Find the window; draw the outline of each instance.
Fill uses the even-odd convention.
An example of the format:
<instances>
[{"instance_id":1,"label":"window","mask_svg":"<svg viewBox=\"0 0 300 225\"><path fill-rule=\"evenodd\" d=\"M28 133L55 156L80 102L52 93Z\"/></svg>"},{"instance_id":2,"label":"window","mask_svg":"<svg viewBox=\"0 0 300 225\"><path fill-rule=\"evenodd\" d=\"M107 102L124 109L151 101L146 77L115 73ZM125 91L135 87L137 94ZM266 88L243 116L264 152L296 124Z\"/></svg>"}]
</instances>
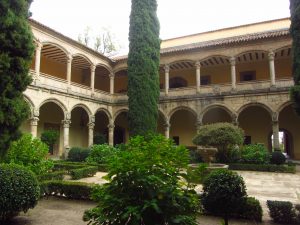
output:
<instances>
[{"instance_id":1,"label":"window","mask_svg":"<svg viewBox=\"0 0 300 225\"><path fill-rule=\"evenodd\" d=\"M211 83L211 77L208 75L204 75L206 76L201 76L201 85L210 85Z\"/></svg>"},{"instance_id":2,"label":"window","mask_svg":"<svg viewBox=\"0 0 300 225\"><path fill-rule=\"evenodd\" d=\"M242 71L244 72L240 72L240 80L241 82L248 81L256 80L256 71Z\"/></svg>"}]
</instances>

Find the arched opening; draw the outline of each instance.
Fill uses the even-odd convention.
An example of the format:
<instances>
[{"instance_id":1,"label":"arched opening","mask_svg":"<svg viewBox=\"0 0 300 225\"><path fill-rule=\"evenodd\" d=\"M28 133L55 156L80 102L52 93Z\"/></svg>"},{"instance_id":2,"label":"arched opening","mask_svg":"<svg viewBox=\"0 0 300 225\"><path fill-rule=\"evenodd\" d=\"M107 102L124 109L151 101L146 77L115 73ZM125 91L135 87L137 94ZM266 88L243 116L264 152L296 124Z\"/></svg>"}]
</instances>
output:
<instances>
[{"instance_id":1,"label":"arched opening","mask_svg":"<svg viewBox=\"0 0 300 225\"><path fill-rule=\"evenodd\" d=\"M40 75L49 75L57 78L66 80L67 72L67 56L65 52L56 46L51 44L44 44L41 51L40 68Z\"/></svg>"},{"instance_id":2,"label":"arched opening","mask_svg":"<svg viewBox=\"0 0 300 225\"><path fill-rule=\"evenodd\" d=\"M115 120L114 135L114 145L125 143L129 140L129 133L128 116L128 112L127 112L124 111L119 114L118 115Z\"/></svg>"},{"instance_id":3,"label":"arched opening","mask_svg":"<svg viewBox=\"0 0 300 225\"><path fill-rule=\"evenodd\" d=\"M171 124L170 131L170 138L173 139L176 144L184 145L188 147L190 149L195 147L195 146L192 142L193 137L196 135L196 123L197 119L195 115L192 112L185 109L180 109L173 113L170 119L170 126Z\"/></svg>"},{"instance_id":4,"label":"arched opening","mask_svg":"<svg viewBox=\"0 0 300 225\"><path fill-rule=\"evenodd\" d=\"M288 130L284 129L280 129L279 132L279 144L280 148L287 156L287 157L291 158L293 153L293 138L291 134ZM272 150L274 149L273 142L273 135L271 132L269 142Z\"/></svg>"},{"instance_id":5,"label":"arched opening","mask_svg":"<svg viewBox=\"0 0 300 225\"><path fill-rule=\"evenodd\" d=\"M125 70L126 69L122 70L121 70L115 73L115 79L114 83L115 93L123 93L123 94L127 93L128 87L128 78L127 69Z\"/></svg>"},{"instance_id":6,"label":"arched opening","mask_svg":"<svg viewBox=\"0 0 300 225\"><path fill-rule=\"evenodd\" d=\"M104 91L109 93L110 91L110 79L109 77L110 73L105 67L101 66L97 66L95 70L95 89L98 90Z\"/></svg>"},{"instance_id":7,"label":"arched opening","mask_svg":"<svg viewBox=\"0 0 300 225\"><path fill-rule=\"evenodd\" d=\"M297 115L293 108L292 104L286 106L280 111L279 116L279 128L281 131L285 131L287 135L282 138L286 137L285 141L287 141L286 145L287 151L288 152L290 157L296 159L300 160L300 116Z\"/></svg>"},{"instance_id":8,"label":"arched opening","mask_svg":"<svg viewBox=\"0 0 300 225\"><path fill-rule=\"evenodd\" d=\"M201 68L201 77L200 75L201 81L201 86L204 86L214 84L226 84L231 82L231 76L230 63L228 57L220 56L212 56L210 57L205 59L200 62Z\"/></svg>"},{"instance_id":9,"label":"arched opening","mask_svg":"<svg viewBox=\"0 0 300 225\"><path fill-rule=\"evenodd\" d=\"M38 133L38 137L41 137L41 135L44 131L49 130L56 130L59 134L59 140L54 144L53 149L50 149L50 154L54 156L61 156L63 152L63 133L62 120L64 120L64 114L63 110L59 105L54 102L47 102L41 106L39 110Z\"/></svg>"},{"instance_id":10,"label":"arched opening","mask_svg":"<svg viewBox=\"0 0 300 225\"><path fill-rule=\"evenodd\" d=\"M231 115L223 108L217 106L212 108L211 108L207 111L204 113L202 121L203 124L209 124L221 122L226 122L231 123L232 121Z\"/></svg>"},{"instance_id":11,"label":"arched opening","mask_svg":"<svg viewBox=\"0 0 300 225\"><path fill-rule=\"evenodd\" d=\"M175 88L179 88L192 86L196 86L196 82L195 75L196 74L195 69L194 63L190 61L179 61L181 62L176 62L170 65L169 69L169 87L170 89Z\"/></svg>"},{"instance_id":12,"label":"arched opening","mask_svg":"<svg viewBox=\"0 0 300 225\"><path fill-rule=\"evenodd\" d=\"M88 147L88 130L89 116L85 109L81 107L75 107L71 112L71 119L70 134L69 139L71 148L72 147Z\"/></svg>"},{"instance_id":13,"label":"arched opening","mask_svg":"<svg viewBox=\"0 0 300 225\"><path fill-rule=\"evenodd\" d=\"M263 51L249 51L251 52L247 52L239 54L236 58L236 78L237 82L242 82L261 81L270 80L269 63L268 57L268 53Z\"/></svg>"},{"instance_id":14,"label":"arched opening","mask_svg":"<svg viewBox=\"0 0 300 225\"><path fill-rule=\"evenodd\" d=\"M85 86L90 87L91 81L91 65L89 61L86 58L79 55L77 55L73 57L72 62L72 66L71 73L72 73L71 77L71 81L74 83Z\"/></svg>"},{"instance_id":15,"label":"arched opening","mask_svg":"<svg viewBox=\"0 0 300 225\"><path fill-rule=\"evenodd\" d=\"M269 135L272 131L272 121L270 113L264 108L262 106L256 105L251 105L246 107L240 112L238 117L239 125L244 131L245 139L245 144L254 144L259 143L264 144L265 148L269 148L268 139L269 139Z\"/></svg>"},{"instance_id":16,"label":"arched opening","mask_svg":"<svg viewBox=\"0 0 300 225\"><path fill-rule=\"evenodd\" d=\"M292 78L292 60L291 47L284 47L286 48L277 49L279 50L275 51L275 67L276 79L281 79Z\"/></svg>"},{"instance_id":17,"label":"arched opening","mask_svg":"<svg viewBox=\"0 0 300 225\"><path fill-rule=\"evenodd\" d=\"M105 143L108 143L108 129L109 119L107 115L104 111L98 111L95 115L95 119L94 136L94 144L98 144L96 139L99 139L97 140L101 141L101 139L105 141Z\"/></svg>"}]
</instances>

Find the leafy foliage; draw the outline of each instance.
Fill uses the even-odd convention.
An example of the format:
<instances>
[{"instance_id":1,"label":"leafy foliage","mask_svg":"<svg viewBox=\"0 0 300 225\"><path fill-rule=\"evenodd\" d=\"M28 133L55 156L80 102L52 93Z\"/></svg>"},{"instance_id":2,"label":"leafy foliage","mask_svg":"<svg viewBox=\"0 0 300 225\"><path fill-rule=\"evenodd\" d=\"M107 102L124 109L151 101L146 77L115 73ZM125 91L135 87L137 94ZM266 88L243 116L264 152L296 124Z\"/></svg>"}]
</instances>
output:
<instances>
[{"instance_id":1,"label":"leafy foliage","mask_svg":"<svg viewBox=\"0 0 300 225\"><path fill-rule=\"evenodd\" d=\"M74 147L70 149L68 156L68 160L74 162L82 162L86 161L86 160L90 153L90 149L86 148Z\"/></svg>"},{"instance_id":2,"label":"leafy foliage","mask_svg":"<svg viewBox=\"0 0 300 225\"><path fill-rule=\"evenodd\" d=\"M248 219L253 220L257 222L262 222L263 211L259 201L253 197L247 197L243 204L241 205L240 206L237 213L237 217L240 218Z\"/></svg>"},{"instance_id":3,"label":"leafy foliage","mask_svg":"<svg viewBox=\"0 0 300 225\"><path fill-rule=\"evenodd\" d=\"M6 153L11 142L17 139L20 135L18 129L23 121L28 118L30 109L23 98L23 93L28 85L31 83L31 79L28 74L34 50L33 41L33 36L27 20L29 14L28 10L31 2L30 0L21 0L17 1L5 0L0 0L0 28L1 32L0 37L0 100L0 157L3 157Z\"/></svg>"},{"instance_id":4,"label":"leafy foliage","mask_svg":"<svg viewBox=\"0 0 300 225\"><path fill-rule=\"evenodd\" d=\"M110 158L115 156L118 152L118 149L106 144L101 144L103 145L93 145L91 148L90 153L86 160L89 163L106 164Z\"/></svg>"},{"instance_id":5,"label":"leafy foliage","mask_svg":"<svg viewBox=\"0 0 300 225\"><path fill-rule=\"evenodd\" d=\"M266 148L261 144L252 144L250 145L246 145L242 148L241 155L241 161L245 163L252 164L265 164L269 163L270 159L270 154Z\"/></svg>"},{"instance_id":6,"label":"leafy foliage","mask_svg":"<svg viewBox=\"0 0 300 225\"><path fill-rule=\"evenodd\" d=\"M229 169L232 170L239 170L252 171L256 171L273 172L292 173L296 173L296 166L294 165L283 165L265 164L254 164L236 163L232 163L234 164L229 164Z\"/></svg>"},{"instance_id":7,"label":"leafy foliage","mask_svg":"<svg viewBox=\"0 0 300 225\"><path fill-rule=\"evenodd\" d=\"M128 112L129 127L131 135L145 135L150 132L156 132L158 115L159 85L159 65L160 55L159 22L156 14L157 8L157 4L156 0L132 0L130 20L129 41L128 68L128 96L129 114Z\"/></svg>"},{"instance_id":8,"label":"leafy foliage","mask_svg":"<svg viewBox=\"0 0 300 225\"><path fill-rule=\"evenodd\" d=\"M45 143L49 148L50 152L53 153L53 146L57 141L59 137L59 132L57 130L49 129L51 130L46 130L42 132L41 137L41 141Z\"/></svg>"},{"instance_id":9,"label":"leafy foliage","mask_svg":"<svg viewBox=\"0 0 300 225\"><path fill-rule=\"evenodd\" d=\"M53 167L53 162L47 158L48 156L48 147L42 142L38 138L34 138L29 134L24 134L20 139L12 143L5 159L6 162L21 165L27 167L37 175L41 175L46 173L48 171Z\"/></svg>"},{"instance_id":10,"label":"leafy foliage","mask_svg":"<svg viewBox=\"0 0 300 225\"><path fill-rule=\"evenodd\" d=\"M137 136L132 138L126 147L126 151L122 151L116 156L110 159L108 164L109 172L107 176L109 183L96 188L93 195L93 200L98 201L98 206L90 210L85 213L84 219L92 224L110 225L125 224L130 225L143 224L147 225L160 224L164 224L173 225L177 224L184 225L196 225L195 216L199 205L198 198L194 190L188 189L181 179L181 170L187 167L189 160L189 154L187 148L180 146L175 146L171 140L166 139L162 136L155 136L147 137Z\"/></svg>"},{"instance_id":11,"label":"leafy foliage","mask_svg":"<svg viewBox=\"0 0 300 225\"><path fill-rule=\"evenodd\" d=\"M230 161L229 151L237 145L242 145L244 137L242 129L229 123L217 123L201 126L193 140L194 144L208 147L209 146L216 147L218 150L216 157L217 161L222 162L226 162Z\"/></svg>"},{"instance_id":12,"label":"leafy foliage","mask_svg":"<svg viewBox=\"0 0 300 225\"><path fill-rule=\"evenodd\" d=\"M108 143L107 142L107 138L104 134L96 133L93 138L93 141L94 145L99 145Z\"/></svg>"},{"instance_id":13,"label":"leafy foliage","mask_svg":"<svg viewBox=\"0 0 300 225\"><path fill-rule=\"evenodd\" d=\"M285 163L286 159L285 155L279 150L274 150L276 151L272 152L271 156L270 161L272 164L281 165Z\"/></svg>"},{"instance_id":14,"label":"leafy foliage","mask_svg":"<svg viewBox=\"0 0 300 225\"><path fill-rule=\"evenodd\" d=\"M205 210L214 214L222 216L225 222L225 225L228 225L228 220L229 216L233 214L238 212L240 206L245 204L245 200L247 196L246 192L246 188L242 177L236 173L228 170L219 169L212 172L210 174L204 181L203 186L203 193L201 199L203 206Z\"/></svg>"},{"instance_id":15,"label":"leafy foliage","mask_svg":"<svg viewBox=\"0 0 300 225\"><path fill-rule=\"evenodd\" d=\"M32 172L25 168L19 165L7 164L0 164L0 200L0 222L4 220L8 220L15 216L22 211L26 212L29 209L34 207L37 203L39 197L39 193L40 189L36 178Z\"/></svg>"},{"instance_id":16,"label":"leafy foliage","mask_svg":"<svg viewBox=\"0 0 300 225\"><path fill-rule=\"evenodd\" d=\"M295 85L290 90L290 95L291 99L294 103L294 107L297 113L300 115L300 1L298 0L290 0L290 6L291 20L290 33L292 37L293 41L292 47L293 57L293 66L292 70L294 78Z\"/></svg>"},{"instance_id":17,"label":"leafy foliage","mask_svg":"<svg viewBox=\"0 0 300 225\"><path fill-rule=\"evenodd\" d=\"M275 223L286 224L291 224L296 223L297 217L296 211L295 208L291 202L285 201L274 201L268 200L267 203L269 210L270 217L274 220ZM300 220L298 221L299 223L300 221Z\"/></svg>"}]
</instances>

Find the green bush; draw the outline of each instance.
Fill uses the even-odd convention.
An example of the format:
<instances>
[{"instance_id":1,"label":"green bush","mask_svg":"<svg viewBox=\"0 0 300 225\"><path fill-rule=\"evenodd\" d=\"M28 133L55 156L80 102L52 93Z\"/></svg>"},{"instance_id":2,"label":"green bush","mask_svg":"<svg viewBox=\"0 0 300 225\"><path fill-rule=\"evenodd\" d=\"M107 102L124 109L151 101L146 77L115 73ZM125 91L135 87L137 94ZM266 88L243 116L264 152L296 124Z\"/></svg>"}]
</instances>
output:
<instances>
[{"instance_id":1,"label":"green bush","mask_svg":"<svg viewBox=\"0 0 300 225\"><path fill-rule=\"evenodd\" d=\"M225 163L230 161L229 151L235 147L241 145L244 139L244 133L240 128L229 123L216 123L202 126L198 131L197 135L193 139L194 144L203 146L207 147L212 146L210 147L215 147L219 150L216 155L216 161Z\"/></svg>"},{"instance_id":2,"label":"green bush","mask_svg":"<svg viewBox=\"0 0 300 225\"><path fill-rule=\"evenodd\" d=\"M247 197L245 202L241 205L240 206L238 210L237 215L236 217L246 219L248 219L253 221L260 222L262 221L263 211L259 201L253 197Z\"/></svg>"},{"instance_id":3,"label":"green bush","mask_svg":"<svg viewBox=\"0 0 300 225\"><path fill-rule=\"evenodd\" d=\"M269 163L270 159L270 154L266 148L261 144L253 144L249 145L245 145L242 149L241 154L241 161L248 164L265 164Z\"/></svg>"},{"instance_id":4,"label":"green bush","mask_svg":"<svg viewBox=\"0 0 300 225\"><path fill-rule=\"evenodd\" d=\"M285 201L274 201L268 200L267 203L269 210L270 217L272 218L275 223L286 224L291 224L296 222L297 218L295 208L291 202Z\"/></svg>"},{"instance_id":5,"label":"green bush","mask_svg":"<svg viewBox=\"0 0 300 225\"><path fill-rule=\"evenodd\" d=\"M67 171L59 170L61 171L57 171L49 172L40 176L38 176L38 180L40 181L53 180L63 180L65 175L69 173Z\"/></svg>"},{"instance_id":6,"label":"green bush","mask_svg":"<svg viewBox=\"0 0 300 225\"><path fill-rule=\"evenodd\" d=\"M53 149L54 145L57 141L59 137L59 132L57 130L49 129L51 130L46 130L42 132L41 137L41 141L45 143L49 148L49 151L52 155L53 153Z\"/></svg>"},{"instance_id":7,"label":"green bush","mask_svg":"<svg viewBox=\"0 0 300 225\"><path fill-rule=\"evenodd\" d=\"M118 155L108 161L108 168L109 172L107 178L109 182L95 189L93 193L93 200L98 201L98 206L90 210L85 213L84 220L94 224L143 224L147 225L156 224L169 224L196 225L196 213L199 207L198 197L193 189L188 189L186 184L181 179L182 169L187 169L189 158L189 152L184 146L175 146L172 141L161 136L150 136L146 137L136 136L127 143L125 151L120 151Z\"/></svg>"},{"instance_id":8,"label":"green bush","mask_svg":"<svg viewBox=\"0 0 300 225\"><path fill-rule=\"evenodd\" d=\"M95 185L93 184L84 183L80 182L62 181L45 181L40 184L41 188L41 195L44 196L60 196L65 197L69 199L76 199L89 200L92 192L92 190Z\"/></svg>"},{"instance_id":9,"label":"green bush","mask_svg":"<svg viewBox=\"0 0 300 225\"><path fill-rule=\"evenodd\" d=\"M39 196L39 186L37 180L35 176L31 171L26 168L19 165L7 164L0 164L0 221L8 220L17 215L20 211L27 212L29 208L34 208L37 203Z\"/></svg>"},{"instance_id":10,"label":"green bush","mask_svg":"<svg viewBox=\"0 0 300 225\"><path fill-rule=\"evenodd\" d=\"M47 158L48 156L48 147L42 142L38 138L34 138L29 134L24 134L20 139L12 143L9 149L6 157L4 162L11 163L22 165L27 167L37 175L43 175L53 167L53 162Z\"/></svg>"},{"instance_id":11,"label":"green bush","mask_svg":"<svg viewBox=\"0 0 300 225\"><path fill-rule=\"evenodd\" d=\"M101 145L107 143L107 139L106 135L98 133L96 133L93 138L93 141L94 145Z\"/></svg>"},{"instance_id":12,"label":"green bush","mask_svg":"<svg viewBox=\"0 0 300 225\"><path fill-rule=\"evenodd\" d=\"M88 166L86 167L85 167L77 169L70 170L70 174L72 178L72 179L76 180L87 177L91 177L95 175L97 173L98 169L98 167L96 166Z\"/></svg>"},{"instance_id":13,"label":"green bush","mask_svg":"<svg viewBox=\"0 0 300 225\"><path fill-rule=\"evenodd\" d=\"M94 145L91 147L90 154L87 158L86 161L89 163L106 164L109 159L109 158L113 157L117 154L118 150L115 148L106 144L102 144L104 145Z\"/></svg>"},{"instance_id":14,"label":"green bush","mask_svg":"<svg viewBox=\"0 0 300 225\"><path fill-rule=\"evenodd\" d=\"M211 172L203 182L203 193L201 197L201 201L203 206L206 211L215 215L222 216L225 222L225 225L228 225L228 220L231 215L238 213L240 206L245 204L246 197L247 197L245 184L242 177L236 173L228 170L220 169Z\"/></svg>"},{"instance_id":15,"label":"green bush","mask_svg":"<svg viewBox=\"0 0 300 225\"><path fill-rule=\"evenodd\" d=\"M198 167L193 167L189 166L187 170L187 173L183 175L186 180L190 183L198 184L202 184L205 178L210 172L207 168L208 165L204 163L202 163L197 166Z\"/></svg>"},{"instance_id":16,"label":"green bush","mask_svg":"<svg viewBox=\"0 0 300 225\"><path fill-rule=\"evenodd\" d=\"M270 161L272 164L281 165L285 163L286 159L286 158L283 153L279 150L274 150L276 151L272 152Z\"/></svg>"},{"instance_id":17,"label":"green bush","mask_svg":"<svg viewBox=\"0 0 300 225\"><path fill-rule=\"evenodd\" d=\"M84 162L89 155L90 151L91 150L87 148L73 147L72 147L69 152L68 156L68 160L74 162Z\"/></svg>"},{"instance_id":18,"label":"green bush","mask_svg":"<svg viewBox=\"0 0 300 225\"><path fill-rule=\"evenodd\" d=\"M229 164L229 169L232 170L236 170L253 171L272 172L292 173L296 173L296 169L295 165L283 165L265 164L239 164L235 163L233 164Z\"/></svg>"}]
</instances>

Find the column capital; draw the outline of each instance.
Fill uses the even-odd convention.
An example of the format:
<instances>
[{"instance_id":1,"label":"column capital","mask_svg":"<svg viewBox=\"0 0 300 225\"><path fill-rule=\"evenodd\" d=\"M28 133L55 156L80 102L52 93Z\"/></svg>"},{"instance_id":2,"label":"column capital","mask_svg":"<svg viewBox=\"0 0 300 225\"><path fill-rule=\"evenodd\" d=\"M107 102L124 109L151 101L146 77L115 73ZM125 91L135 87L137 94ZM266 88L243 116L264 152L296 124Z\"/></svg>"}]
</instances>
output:
<instances>
[{"instance_id":1,"label":"column capital","mask_svg":"<svg viewBox=\"0 0 300 225\"><path fill-rule=\"evenodd\" d=\"M230 61L231 66L235 66L236 64L236 58L234 57L230 57L229 61Z\"/></svg>"},{"instance_id":2,"label":"column capital","mask_svg":"<svg viewBox=\"0 0 300 225\"><path fill-rule=\"evenodd\" d=\"M114 129L115 126L114 123L109 123L107 127L109 128L107 129L111 129L109 130Z\"/></svg>"},{"instance_id":3,"label":"column capital","mask_svg":"<svg viewBox=\"0 0 300 225\"><path fill-rule=\"evenodd\" d=\"M165 72L168 73L169 73L170 68L169 64L166 64L164 67Z\"/></svg>"},{"instance_id":4,"label":"column capital","mask_svg":"<svg viewBox=\"0 0 300 225\"><path fill-rule=\"evenodd\" d=\"M95 125L95 123L93 122L89 122L87 125L89 129L94 129Z\"/></svg>"},{"instance_id":5,"label":"column capital","mask_svg":"<svg viewBox=\"0 0 300 225\"><path fill-rule=\"evenodd\" d=\"M170 122L165 122L164 125L165 130L166 129L170 129L171 125Z\"/></svg>"},{"instance_id":6,"label":"column capital","mask_svg":"<svg viewBox=\"0 0 300 225\"><path fill-rule=\"evenodd\" d=\"M39 118L34 116L34 118L33 116L30 120L30 125L33 126L37 126L38 124Z\"/></svg>"},{"instance_id":7,"label":"column capital","mask_svg":"<svg viewBox=\"0 0 300 225\"><path fill-rule=\"evenodd\" d=\"M72 62L73 56L70 54L68 54L67 57L67 62L70 63Z\"/></svg>"},{"instance_id":8,"label":"column capital","mask_svg":"<svg viewBox=\"0 0 300 225\"><path fill-rule=\"evenodd\" d=\"M270 61L273 61L275 57L275 53L272 51L271 50L268 54L268 57Z\"/></svg>"},{"instance_id":9,"label":"column capital","mask_svg":"<svg viewBox=\"0 0 300 225\"><path fill-rule=\"evenodd\" d=\"M35 42L36 50L41 50L43 46L43 44L42 43L38 41L39 42Z\"/></svg>"},{"instance_id":10,"label":"column capital","mask_svg":"<svg viewBox=\"0 0 300 225\"><path fill-rule=\"evenodd\" d=\"M70 128L71 122L71 120L67 120L69 119L65 120L62 120L63 127L66 128Z\"/></svg>"},{"instance_id":11,"label":"column capital","mask_svg":"<svg viewBox=\"0 0 300 225\"><path fill-rule=\"evenodd\" d=\"M272 115L272 123L275 124L273 123L278 123L279 121L278 122L278 117L279 117L277 112L273 112Z\"/></svg>"},{"instance_id":12,"label":"column capital","mask_svg":"<svg viewBox=\"0 0 300 225\"><path fill-rule=\"evenodd\" d=\"M109 77L111 80L115 78L115 74L114 73L110 73L109 76Z\"/></svg>"},{"instance_id":13,"label":"column capital","mask_svg":"<svg viewBox=\"0 0 300 225\"><path fill-rule=\"evenodd\" d=\"M196 61L195 63L195 67L198 69L202 68L201 67L201 65L200 61Z\"/></svg>"},{"instance_id":14,"label":"column capital","mask_svg":"<svg viewBox=\"0 0 300 225\"><path fill-rule=\"evenodd\" d=\"M91 64L90 67L92 73L94 73L96 68L97 67L93 64Z\"/></svg>"}]
</instances>

